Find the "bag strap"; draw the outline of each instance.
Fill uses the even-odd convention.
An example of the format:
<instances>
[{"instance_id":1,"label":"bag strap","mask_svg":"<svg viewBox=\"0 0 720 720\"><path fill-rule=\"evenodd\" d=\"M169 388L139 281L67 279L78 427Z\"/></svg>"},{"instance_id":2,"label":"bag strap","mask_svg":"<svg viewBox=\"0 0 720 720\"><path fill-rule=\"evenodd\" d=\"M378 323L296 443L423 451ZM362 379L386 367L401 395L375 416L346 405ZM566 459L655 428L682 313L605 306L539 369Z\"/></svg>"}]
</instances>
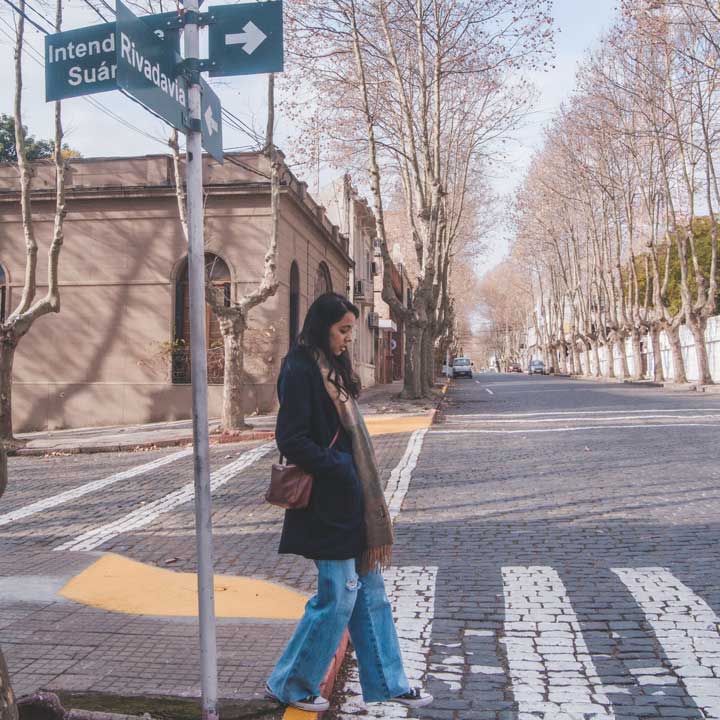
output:
<instances>
[{"instance_id":1,"label":"bag strap","mask_svg":"<svg viewBox=\"0 0 720 720\"><path fill-rule=\"evenodd\" d=\"M339 437L342 425L338 425L338 428L333 438L328 447L328 449L331 449L335 444ZM283 463L284 457L281 452L279 462L281 465L285 463Z\"/></svg>"}]
</instances>

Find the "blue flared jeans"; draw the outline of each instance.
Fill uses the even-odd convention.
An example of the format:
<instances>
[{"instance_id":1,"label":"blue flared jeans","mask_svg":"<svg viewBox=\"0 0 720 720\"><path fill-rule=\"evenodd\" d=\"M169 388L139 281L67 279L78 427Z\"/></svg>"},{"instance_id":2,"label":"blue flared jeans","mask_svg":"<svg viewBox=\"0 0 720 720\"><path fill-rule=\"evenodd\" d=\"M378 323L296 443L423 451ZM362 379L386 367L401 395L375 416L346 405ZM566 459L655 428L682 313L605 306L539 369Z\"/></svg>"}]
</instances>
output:
<instances>
[{"instance_id":1,"label":"blue flared jeans","mask_svg":"<svg viewBox=\"0 0 720 720\"><path fill-rule=\"evenodd\" d=\"M268 688L280 700L287 703L320 693L320 686L344 633L348 628L356 654L364 702L384 701L409 691L410 687L404 671L398 639L382 574L374 572L358 577L355 559L345 560L315 560L318 572L318 593L307 602L304 614L287 646L268 679Z\"/></svg>"}]
</instances>

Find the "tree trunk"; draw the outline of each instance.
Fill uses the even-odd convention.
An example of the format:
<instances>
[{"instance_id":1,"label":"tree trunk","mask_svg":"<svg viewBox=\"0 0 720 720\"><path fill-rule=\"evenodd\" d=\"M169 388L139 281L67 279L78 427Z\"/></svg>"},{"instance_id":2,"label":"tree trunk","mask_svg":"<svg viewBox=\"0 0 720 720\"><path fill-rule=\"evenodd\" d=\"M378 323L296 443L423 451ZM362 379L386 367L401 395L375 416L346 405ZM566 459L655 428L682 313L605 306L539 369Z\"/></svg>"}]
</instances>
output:
<instances>
[{"instance_id":1,"label":"tree trunk","mask_svg":"<svg viewBox=\"0 0 720 720\"><path fill-rule=\"evenodd\" d=\"M714 384L710 370L705 334L707 323L707 319L701 316L687 322L687 324L693 336L697 361L698 375L697 382L702 385L709 385Z\"/></svg>"},{"instance_id":2,"label":"tree trunk","mask_svg":"<svg viewBox=\"0 0 720 720\"><path fill-rule=\"evenodd\" d=\"M244 405L244 334L246 327L244 318L239 315L233 318L219 318L224 344L224 380L223 395L222 428L223 432L237 432L250 428L245 424Z\"/></svg>"},{"instance_id":3,"label":"tree trunk","mask_svg":"<svg viewBox=\"0 0 720 720\"><path fill-rule=\"evenodd\" d=\"M632 380L642 380L644 375L643 371L642 352L641 334L639 328L633 328L631 335L634 362L633 363Z\"/></svg>"},{"instance_id":4,"label":"tree trunk","mask_svg":"<svg viewBox=\"0 0 720 720\"><path fill-rule=\"evenodd\" d=\"M563 374L567 374L568 370L567 349L565 342L559 346L558 351L559 363L555 366L556 372L558 371Z\"/></svg>"},{"instance_id":5,"label":"tree trunk","mask_svg":"<svg viewBox=\"0 0 720 720\"><path fill-rule=\"evenodd\" d=\"M0 649L0 720L18 720L18 713L14 694L10 683L9 672L2 652Z\"/></svg>"},{"instance_id":6,"label":"tree trunk","mask_svg":"<svg viewBox=\"0 0 720 720\"><path fill-rule=\"evenodd\" d=\"M418 399L422 397L422 343L423 329L417 321L409 320L405 326L405 338L406 342L404 370L404 384L401 396L406 399Z\"/></svg>"},{"instance_id":7,"label":"tree trunk","mask_svg":"<svg viewBox=\"0 0 720 720\"><path fill-rule=\"evenodd\" d=\"M17 346L17 339L13 330L0 328L0 445L8 446L13 443L12 398L12 375L15 351Z\"/></svg>"},{"instance_id":8,"label":"tree trunk","mask_svg":"<svg viewBox=\"0 0 720 720\"><path fill-rule=\"evenodd\" d=\"M578 349L576 341L571 346L572 370L572 375L583 375L581 355Z\"/></svg>"},{"instance_id":9,"label":"tree trunk","mask_svg":"<svg viewBox=\"0 0 720 720\"><path fill-rule=\"evenodd\" d=\"M615 340L614 344L618 349L620 354L622 379L626 379L630 376L625 340L625 336L618 336Z\"/></svg>"},{"instance_id":10,"label":"tree trunk","mask_svg":"<svg viewBox=\"0 0 720 720\"><path fill-rule=\"evenodd\" d=\"M687 379L684 360L682 352L679 327L669 324L664 328L671 347L673 370L673 382L677 384L683 384L688 382Z\"/></svg>"},{"instance_id":11,"label":"tree trunk","mask_svg":"<svg viewBox=\"0 0 720 720\"><path fill-rule=\"evenodd\" d=\"M10 681L9 673L1 648L0 651L0 720L18 720L18 713L16 705L15 698ZM2 497L7 484L7 455L3 443L0 441L0 497Z\"/></svg>"},{"instance_id":12,"label":"tree trunk","mask_svg":"<svg viewBox=\"0 0 720 720\"><path fill-rule=\"evenodd\" d=\"M662 352L660 338L660 329L654 322L649 331L651 340L651 344L653 355L653 382L662 383L665 381L665 374L663 364Z\"/></svg>"},{"instance_id":13,"label":"tree trunk","mask_svg":"<svg viewBox=\"0 0 720 720\"><path fill-rule=\"evenodd\" d=\"M613 379L616 377L614 365L614 361L613 342L609 340L604 346L606 355L607 365L605 375L605 377L609 379Z\"/></svg>"},{"instance_id":14,"label":"tree trunk","mask_svg":"<svg viewBox=\"0 0 720 720\"><path fill-rule=\"evenodd\" d=\"M429 396L435 381L434 346L435 331L429 324L423 332L422 343L422 366L423 388L422 386L423 395Z\"/></svg>"},{"instance_id":15,"label":"tree trunk","mask_svg":"<svg viewBox=\"0 0 720 720\"><path fill-rule=\"evenodd\" d=\"M595 340L591 342L593 361L594 368L590 372L591 376L598 378L601 377L601 366L599 348L599 341Z\"/></svg>"}]
</instances>

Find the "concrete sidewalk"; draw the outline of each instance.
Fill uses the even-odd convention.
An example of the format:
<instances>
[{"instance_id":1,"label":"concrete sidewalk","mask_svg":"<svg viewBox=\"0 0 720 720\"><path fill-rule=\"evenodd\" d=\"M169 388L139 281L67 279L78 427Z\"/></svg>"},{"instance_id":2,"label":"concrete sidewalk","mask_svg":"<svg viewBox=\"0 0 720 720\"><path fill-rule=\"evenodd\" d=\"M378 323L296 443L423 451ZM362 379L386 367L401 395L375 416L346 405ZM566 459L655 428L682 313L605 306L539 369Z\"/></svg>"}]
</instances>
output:
<instances>
[{"instance_id":1,"label":"concrete sidewalk","mask_svg":"<svg viewBox=\"0 0 720 720\"><path fill-rule=\"evenodd\" d=\"M17 438L23 445L13 453L20 456L42 456L50 454L65 454L143 450L192 444L192 424L190 420L175 421L141 425L85 428L18 434ZM370 418L401 416L431 412L435 404L431 401L405 401L397 398L402 389L402 380L390 384L374 386L363 391L359 402L363 413ZM247 416L246 421L254 429L224 437L219 431L220 421L213 418L210 423L211 443L268 440L274 438L275 415Z\"/></svg>"}]
</instances>

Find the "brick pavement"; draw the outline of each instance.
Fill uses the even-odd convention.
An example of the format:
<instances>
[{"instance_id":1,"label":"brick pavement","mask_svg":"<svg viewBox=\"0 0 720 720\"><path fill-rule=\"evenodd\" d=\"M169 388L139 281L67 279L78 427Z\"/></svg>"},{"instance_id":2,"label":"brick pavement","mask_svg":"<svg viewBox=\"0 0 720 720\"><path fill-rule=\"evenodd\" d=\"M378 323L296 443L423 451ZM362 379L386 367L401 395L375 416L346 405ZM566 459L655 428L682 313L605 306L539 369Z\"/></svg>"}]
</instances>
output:
<instances>
[{"instance_id":1,"label":"brick pavement","mask_svg":"<svg viewBox=\"0 0 720 720\"><path fill-rule=\"evenodd\" d=\"M0 559L0 641L7 658L16 692L21 695L41 687L65 693L78 691L116 695L199 697L198 625L194 619L131 616L88 607L57 597L57 591L71 578L93 563L102 552L115 552L146 563L193 573L195 566L194 517L192 503L180 504L141 528L112 537L92 552L58 552L53 549L82 533L157 501L192 480L191 458L187 457L4 527L0 526L0 537L7 550ZM280 582L307 594L313 591L315 572L310 561L276 554L283 513L265 504L263 498L273 454L269 454L218 489L214 495L215 565L217 574L246 575ZM219 675L220 695L227 702L243 701L248 709L268 708L261 700L264 680L295 626L293 621L218 620ZM12 483L2 510L16 511L27 504L114 472L163 457L168 451L132 454L9 459ZM376 454L386 480L405 453L410 433L375 437ZM228 464L261 444L256 442L212 448L211 471Z\"/></svg>"}]
</instances>

